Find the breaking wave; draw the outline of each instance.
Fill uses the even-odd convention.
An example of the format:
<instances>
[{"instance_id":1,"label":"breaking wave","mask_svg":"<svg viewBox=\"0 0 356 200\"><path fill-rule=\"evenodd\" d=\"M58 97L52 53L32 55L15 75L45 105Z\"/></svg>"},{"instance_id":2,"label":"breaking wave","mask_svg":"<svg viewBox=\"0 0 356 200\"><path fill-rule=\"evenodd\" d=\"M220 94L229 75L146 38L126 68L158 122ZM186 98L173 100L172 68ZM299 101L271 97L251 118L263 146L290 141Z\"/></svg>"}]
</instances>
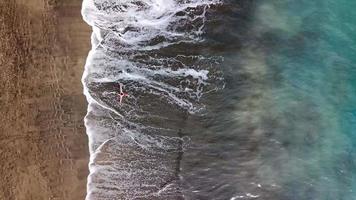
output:
<instances>
[{"instance_id":1,"label":"breaking wave","mask_svg":"<svg viewBox=\"0 0 356 200\"><path fill-rule=\"evenodd\" d=\"M219 65L223 58L199 53L199 45L204 42L204 31L206 20L206 14L211 6L222 3L217 0L104 0L84 0L82 11L83 18L93 28L92 41L92 49L89 54L82 79L85 94L89 103L85 123L90 144L90 157L87 199L181 199L183 194L181 190L179 173L180 169L180 159L190 139L180 134L180 125L187 115L200 113L204 112L204 105L200 100L204 94L224 88L224 83ZM120 104L120 85L129 94Z\"/></svg>"}]
</instances>

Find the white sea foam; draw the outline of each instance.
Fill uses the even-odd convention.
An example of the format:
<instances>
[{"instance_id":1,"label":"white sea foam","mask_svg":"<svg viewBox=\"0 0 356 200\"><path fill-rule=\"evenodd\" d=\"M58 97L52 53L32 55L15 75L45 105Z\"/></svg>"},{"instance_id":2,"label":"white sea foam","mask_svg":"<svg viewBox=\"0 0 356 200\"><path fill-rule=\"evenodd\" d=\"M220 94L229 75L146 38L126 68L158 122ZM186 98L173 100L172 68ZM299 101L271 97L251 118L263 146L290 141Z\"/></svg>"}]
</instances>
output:
<instances>
[{"instance_id":1,"label":"white sea foam","mask_svg":"<svg viewBox=\"0 0 356 200\"><path fill-rule=\"evenodd\" d=\"M205 24L205 15L209 6L220 3L218 0L84 0L82 10L83 19L93 27L92 42L92 49L88 56L82 80L85 94L89 103L88 108L88 113L85 119L91 155L89 167L88 188L87 200L101 199L174 199L180 195L177 177L176 158L187 140L177 135L178 130L172 130L168 124L161 124L154 127L147 122L150 118L154 119L169 118L157 113L157 109L164 107L185 111L192 113L199 111L204 106L198 101L204 93L221 88L222 77L217 68L219 58L208 57L197 55L166 53L173 50L162 49L176 44L189 43L197 43L204 40L202 35ZM118 103L119 84L123 84L125 90L131 95L125 99L123 106Z\"/></svg>"},{"instance_id":2,"label":"white sea foam","mask_svg":"<svg viewBox=\"0 0 356 200\"><path fill-rule=\"evenodd\" d=\"M198 25L184 26L188 23L199 21L197 20L205 21L205 10L209 5L219 3L219 0L146 0L142 1L132 0L84 0L82 15L85 21L91 26L96 28L95 33L100 41L109 34L110 39L115 43L119 43L122 47L135 49L136 50L142 48L146 49L150 46L150 48L158 48L176 42L197 40L199 35L201 35L205 23L198 23ZM165 41L155 45L147 45L147 41L164 36ZM195 8L206 7L199 13L193 13Z\"/></svg>"}]
</instances>

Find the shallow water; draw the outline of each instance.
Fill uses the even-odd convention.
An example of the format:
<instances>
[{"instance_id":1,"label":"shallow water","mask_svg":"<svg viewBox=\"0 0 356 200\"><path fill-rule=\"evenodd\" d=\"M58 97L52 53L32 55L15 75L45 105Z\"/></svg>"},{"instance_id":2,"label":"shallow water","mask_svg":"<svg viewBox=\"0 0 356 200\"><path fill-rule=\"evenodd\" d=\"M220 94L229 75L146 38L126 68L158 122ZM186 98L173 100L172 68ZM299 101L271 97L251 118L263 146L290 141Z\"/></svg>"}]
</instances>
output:
<instances>
[{"instance_id":1,"label":"shallow water","mask_svg":"<svg viewBox=\"0 0 356 200\"><path fill-rule=\"evenodd\" d=\"M356 27L355 3L347 1L236 1L211 1L207 0L177 1L94 1L84 1L83 14L86 21L95 28L92 38L93 49L89 55L83 80L89 105L86 126L90 142L91 160L87 199L312 199L355 199L356 182L356 149L354 125L356 118L354 105L356 82L356 38L353 33ZM120 83L130 95L119 105L118 97Z\"/></svg>"}]
</instances>

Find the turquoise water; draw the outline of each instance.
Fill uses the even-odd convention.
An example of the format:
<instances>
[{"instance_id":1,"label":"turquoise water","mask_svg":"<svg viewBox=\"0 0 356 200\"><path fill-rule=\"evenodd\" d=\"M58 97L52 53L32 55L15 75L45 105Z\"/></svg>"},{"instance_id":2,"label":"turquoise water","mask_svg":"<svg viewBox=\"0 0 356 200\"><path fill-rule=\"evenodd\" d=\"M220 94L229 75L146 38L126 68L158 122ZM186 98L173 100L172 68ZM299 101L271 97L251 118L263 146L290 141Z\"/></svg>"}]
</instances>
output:
<instances>
[{"instance_id":1,"label":"turquoise water","mask_svg":"<svg viewBox=\"0 0 356 200\"><path fill-rule=\"evenodd\" d=\"M293 0L277 1L268 0L245 3L235 9L231 6L231 14L225 14L224 37L214 39L225 43L225 60L224 67L227 85L221 95L222 99L218 100L221 105L215 111L217 120L212 129L219 135L221 142L215 141L216 148L229 153L228 162L223 169L217 169L240 181L227 181L229 185L235 185L235 199L248 199L254 197L261 199L316 200L356 200L356 33L356 1L297 1ZM227 169L235 168L235 174ZM237 5L236 1L232 1L230 5ZM235 45L230 43L226 41L235 41Z\"/></svg>"},{"instance_id":2,"label":"turquoise water","mask_svg":"<svg viewBox=\"0 0 356 200\"><path fill-rule=\"evenodd\" d=\"M265 74L264 79L269 83L267 88L262 93L269 99L260 102L268 104L268 115L277 121L273 129L273 137L277 142L281 143L283 148L275 156L265 160L270 164L282 189L284 199L315 199L326 200L339 199L347 200L356 199L356 100L356 2L343 0L303 1L287 0L285 1L266 1L257 4L256 13L253 18L254 24L253 30L258 38L263 38L263 42L258 43L266 46L260 56L264 56ZM272 154L272 150L264 155L266 156ZM275 167L274 163L278 163Z\"/></svg>"}]
</instances>

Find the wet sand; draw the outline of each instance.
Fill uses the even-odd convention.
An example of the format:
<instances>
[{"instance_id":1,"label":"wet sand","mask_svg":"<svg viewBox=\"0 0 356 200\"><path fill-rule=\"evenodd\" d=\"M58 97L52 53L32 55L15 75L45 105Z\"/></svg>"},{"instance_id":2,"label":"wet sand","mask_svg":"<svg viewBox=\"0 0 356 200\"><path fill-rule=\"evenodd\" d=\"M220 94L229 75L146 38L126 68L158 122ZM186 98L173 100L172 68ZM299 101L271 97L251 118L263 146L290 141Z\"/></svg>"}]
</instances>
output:
<instances>
[{"instance_id":1,"label":"wet sand","mask_svg":"<svg viewBox=\"0 0 356 200\"><path fill-rule=\"evenodd\" d=\"M88 156L87 138L83 122L83 118L86 112L86 101L82 93L81 78L86 57L90 47L90 29L82 20L80 13L82 0L0 0L0 120L0 200L49 200L76 200L85 199Z\"/></svg>"}]
</instances>

